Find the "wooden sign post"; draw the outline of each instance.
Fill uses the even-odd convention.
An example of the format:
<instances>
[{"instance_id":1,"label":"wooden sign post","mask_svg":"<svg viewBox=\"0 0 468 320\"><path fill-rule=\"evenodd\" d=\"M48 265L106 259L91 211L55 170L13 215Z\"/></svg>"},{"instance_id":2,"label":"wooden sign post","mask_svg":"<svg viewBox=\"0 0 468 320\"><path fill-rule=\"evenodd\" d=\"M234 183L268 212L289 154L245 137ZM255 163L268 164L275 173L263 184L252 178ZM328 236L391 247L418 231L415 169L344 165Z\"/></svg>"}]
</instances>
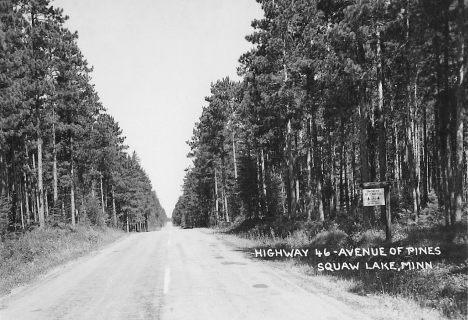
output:
<instances>
[{"instance_id":1,"label":"wooden sign post","mask_svg":"<svg viewBox=\"0 0 468 320\"><path fill-rule=\"evenodd\" d=\"M368 182L364 183L361 183L363 198L363 206L385 206L385 210L386 240L390 242L392 237L391 222L391 215L390 200L389 183L387 182Z\"/></svg>"}]
</instances>

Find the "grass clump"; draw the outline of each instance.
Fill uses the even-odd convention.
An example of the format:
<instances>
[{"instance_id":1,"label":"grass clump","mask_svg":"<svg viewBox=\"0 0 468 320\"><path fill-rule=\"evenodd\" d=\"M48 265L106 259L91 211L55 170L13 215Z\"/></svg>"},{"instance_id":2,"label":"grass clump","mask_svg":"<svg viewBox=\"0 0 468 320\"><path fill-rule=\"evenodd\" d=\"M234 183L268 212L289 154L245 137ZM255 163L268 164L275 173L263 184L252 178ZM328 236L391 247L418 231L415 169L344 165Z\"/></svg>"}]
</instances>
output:
<instances>
[{"instance_id":1,"label":"grass clump","mask_svg":"<svg viewBox=\"0 0 468 320\"><path fill-rule=\"evenodd\" d=\"M7 294L15 287L27 283L38 276L55 267L61 264L83 255L91 251L116 240L124 235L122 231L105 227L104 228L80 225L73 227L69 225L57 225L54 227L38 228L26 233L18 238L8 239L0 243L0 296Z\"/></svg>"}]
</instances>

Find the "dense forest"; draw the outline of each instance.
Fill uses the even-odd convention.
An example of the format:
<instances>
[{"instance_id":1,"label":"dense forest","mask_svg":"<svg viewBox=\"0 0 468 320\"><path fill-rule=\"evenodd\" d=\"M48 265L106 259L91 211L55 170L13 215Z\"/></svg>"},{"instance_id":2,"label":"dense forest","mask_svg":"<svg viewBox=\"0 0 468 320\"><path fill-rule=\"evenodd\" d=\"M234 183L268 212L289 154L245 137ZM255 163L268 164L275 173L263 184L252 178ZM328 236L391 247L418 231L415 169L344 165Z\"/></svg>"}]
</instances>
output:
<instances>
[{"instance_id":1,"label":"dense forest","mask_svg":"<svg viewBox=\"0 0 468 320\"><path fill-rule=\"evenodd\" d=\"M11 0L0 2L0 211L0 233L3 239L13 232L21 232L35 226L42 227L59 224L90 224L100 226L111 226L129 230L148 230L156 228L165 223L167 217L135 152L131 156L126 152L125 139L118 124L102 105L91 81L92 69L84 58L77 44L78 35L63 26L68 17L64 15L63 10L52 6L49 0Z\"/></svg>"},{"instance_id":2,"label":"dense forest","mask_svg":"<svg viewBox=\"0 0 468 320\"><path fill-rule=\"evenodd\" d=\"M460 0L256 0L262 6L264 18L251 22L255 32L245 37L252 45L252 49L240 57L237 72L243 79L237 83L226 77L211 84L211 95L205 98L207 103L189 141L193 165L187 169L182 192L172 215L175 224L195 226L210 226L246 218L266 218L311 221L329 221L338 218L349 219L365 228L381 225L385 220L385 210L361 206L362 183L385 181L390 185L391 219L398 219L400 212L407 212L416 225L421 213L433 201L441 213L443 222L450 230L466 219L467 178L466 104L467 84L467 1Z\"/></svg>"}]
</instances>

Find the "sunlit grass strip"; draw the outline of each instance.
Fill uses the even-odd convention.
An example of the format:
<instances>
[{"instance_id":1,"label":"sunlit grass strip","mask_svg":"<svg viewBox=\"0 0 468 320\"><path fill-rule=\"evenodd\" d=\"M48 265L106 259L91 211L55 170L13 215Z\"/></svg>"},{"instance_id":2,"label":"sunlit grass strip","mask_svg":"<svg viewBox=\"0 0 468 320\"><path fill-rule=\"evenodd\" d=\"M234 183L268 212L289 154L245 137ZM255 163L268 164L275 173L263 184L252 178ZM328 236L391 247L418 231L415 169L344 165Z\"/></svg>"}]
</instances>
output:
<instances>
[{"instance_id":1,"label":"sunlit grass strip","mask_svg":"<svg viewBox=\"0 0 468 320\"><path fill-rule=\"evenodd\" d=\"M74 227L36 229L15 240L8 240L0 244L0 296L7 294L15 287L29 282L33 279L51 269L61 264L74 259L107 244L112 242L125 235L122 231L108 228L98 228L87 226L78 226Z\"/></svg>"}]
</instances>

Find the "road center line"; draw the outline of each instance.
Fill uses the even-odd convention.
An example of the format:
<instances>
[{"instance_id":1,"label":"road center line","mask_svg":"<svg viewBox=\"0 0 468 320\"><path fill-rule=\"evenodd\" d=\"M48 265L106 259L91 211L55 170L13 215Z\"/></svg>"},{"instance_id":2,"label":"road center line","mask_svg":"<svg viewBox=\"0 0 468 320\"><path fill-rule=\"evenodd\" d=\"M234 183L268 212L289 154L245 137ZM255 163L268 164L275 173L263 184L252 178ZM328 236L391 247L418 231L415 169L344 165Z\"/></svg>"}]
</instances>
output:
<instances>
[{"instance_id":1,"label":"road center line","mask_svg":"<svg viewBox=\"0 0 468 320\"><path fill-rule=\"evenodd\" d=\"M169 290L170 274L170 268L168 267L167 266L165 270L164 285L164 294L167 294Z\"/></svg>"}]
</instances>

